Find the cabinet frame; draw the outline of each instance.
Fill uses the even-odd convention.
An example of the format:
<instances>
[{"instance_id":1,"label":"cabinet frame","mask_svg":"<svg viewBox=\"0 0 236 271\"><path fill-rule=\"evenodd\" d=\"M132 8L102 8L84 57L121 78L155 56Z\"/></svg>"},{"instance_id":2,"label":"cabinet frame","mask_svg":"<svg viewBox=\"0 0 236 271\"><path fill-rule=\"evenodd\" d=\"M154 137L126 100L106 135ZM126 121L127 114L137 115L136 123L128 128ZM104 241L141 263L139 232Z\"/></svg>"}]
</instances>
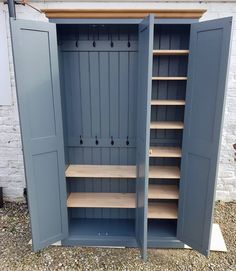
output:
<instances>
[{"instance_id":1,"label":"cabinet frame","mask_svg":"<svg viewBox=\"0 0 236 271\"><path fill-rule=\"evenodd\" d=\"M144 210L143 217L144 221L143 228L141 229L143 236L141 236L142 241L141 244L136 242L135 238L130 237L130 238L125 237L117 238L104 238L104 240L100 239L98 240L89 238L89 235L85 238L80 240L80 244L85 245L115 245L122 246L124 245L128 247L137 246L141 247L142 257L145 259L147 255L147 247L160 247L183 248L184 244L177 238L163 238L147 237L147 207L148 191L147 186L148 178L147 173L150 167L145 164L146 172L143 180L144 189L145 198L144 203ZM51 22L58 24L72 24L70 23L79 24L139 24L141 20L139 19L50 19L50 23ZM157 20L152 19L153 26L159 24L182 24L191 25L192 23L196 23L196 19L161 19ZM62 244L71 245L76 244L76 240L69 240L65 238L62 242ZM147 163L149 156L149 147L146 146L145 150L146 162ZM151 97L152 96L148 95L147 102L149 109L144 110L150 110L151 104ZM31 213L32 218L33 216L35 206L31 209L32 215ZM140 237L140 232L139 231L135 233L139 235L137 239L141 238ZM36 250L42 247L36 245L35 248ZM16 50L16 45L13 45L15 52ZM67 230L63 236L67 235ZM33 196L34 195L29 195L29 198ZM65 212L62 217L66 216ZM20 82L20 78L16 79ZM25 165L29 162L25 161ZM64 224L65 229L67 224ZM148 122L148 116L146 120ZM17 71L18 75L20 73ZM166 78L161 78L164 80ZM136 190L136 195L138 192ZM13 57L17 58L18 56ZM15 64L16 66L16 59ZM30 171L30 169L27 170ZM214 191L211 192L214 193Z\"/></svg>"}]
</instances>

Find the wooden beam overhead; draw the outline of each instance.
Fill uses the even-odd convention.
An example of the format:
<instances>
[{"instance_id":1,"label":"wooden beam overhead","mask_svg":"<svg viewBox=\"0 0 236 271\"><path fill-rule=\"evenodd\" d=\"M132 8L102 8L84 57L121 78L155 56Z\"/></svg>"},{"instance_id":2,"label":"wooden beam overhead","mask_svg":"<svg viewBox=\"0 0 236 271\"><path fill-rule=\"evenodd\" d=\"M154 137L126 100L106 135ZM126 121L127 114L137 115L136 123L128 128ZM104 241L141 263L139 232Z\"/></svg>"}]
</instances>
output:
<instances>
[{"instance_id":1,"label":"wooden beam overhead","mask_svg":"<svg viewBox=\"0 0 236 271\"><path fill-rule=\"evenodd\" d=\"M41 12L45 13L46 17L50 19L55 18L76 19L80 18L81 19L87 19L91 18L96 19L115 19L113 18L120 19L118 18L125 19L137 19L146 17L150 14L154 14L155 18L159 18L161 19L165 18L176 19L199 19L207 11L203 9L42 9Z\"/></svg>"}]
</instances>

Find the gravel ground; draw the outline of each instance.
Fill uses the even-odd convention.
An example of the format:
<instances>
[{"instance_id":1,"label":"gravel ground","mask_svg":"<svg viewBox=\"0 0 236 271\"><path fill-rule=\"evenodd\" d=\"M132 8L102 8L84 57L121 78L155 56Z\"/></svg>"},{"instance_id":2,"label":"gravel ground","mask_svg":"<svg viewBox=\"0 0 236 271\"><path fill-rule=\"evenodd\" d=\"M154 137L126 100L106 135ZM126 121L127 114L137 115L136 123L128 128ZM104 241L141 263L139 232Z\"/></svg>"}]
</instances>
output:
<instances>
[{"instance_id":1,"label":"gravel ground","mask_svg":"<svg viewBox=\"0 0 236 271\"><path fill-rule=\"evenodd\" d=\"M19 203L6 203L4 208L0 209L0 271L27 270L33 271L46 270L94 270L132 270L136 271L141 270L159 270L163 271L168 270L174 271L175 270L187 271L192 270L215 270L219 271L226 270L236 270L236 202L227 203L217 202L215 210L215 222L220 224L228 249L228 253L218 252L211 252L209 259L192 250L176 249L149 249L149 254L148 261L144 263L139 257L138 249L83 248L75 247L50 247L37 253L31 252L31 247L28 243L30 239L29 222L27 209L25 204Z\"/></svg>"}]
</instances>

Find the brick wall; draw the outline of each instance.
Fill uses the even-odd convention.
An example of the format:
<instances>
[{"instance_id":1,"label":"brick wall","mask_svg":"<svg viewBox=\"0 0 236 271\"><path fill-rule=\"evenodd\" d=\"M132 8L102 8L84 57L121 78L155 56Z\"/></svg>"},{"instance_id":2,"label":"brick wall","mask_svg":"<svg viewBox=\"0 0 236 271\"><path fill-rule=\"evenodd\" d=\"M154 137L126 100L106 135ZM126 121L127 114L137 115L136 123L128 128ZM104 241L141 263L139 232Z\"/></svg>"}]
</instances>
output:
<instances>
[{"instance_id":1,"label":"brick wall","mask_svg":"<svg viewBox=\"0 0 236 271\"><path fill-rule=\"evenodd\" d=\"M10 41L8 19L6 18L7 24L8 40L10 63L10 67L12 91L12 106L0 106L0 186L3 186L5 199L15 200L23 198L23 189L25 186L24 169L21 146L19 122L17 109L16 94ZM234 151L232 146L236 141L236 27L233 23L232 42L232 48L230 58L227 93L226 98L225 118L223 127L222 140L220 155L219 173L217 183L217 189L216 198L226 201L232 200L236 200L236 163L234 160ZM38 8L202 8L207 9L207 13L203 16L202 20L214 19L233 15L236 20L236 3L215 3L211 2L207 3L188 3L179 1L178 3L128 3L85 3L87 2L75 3L64 2L56 3L31 3ZM44 15L37 12L29 7L17 6L17 17L32 20L42 20L47 21ZM0 9L4 10L7 17L7 6L0 2Z\"/></svg>"}]
</instances>

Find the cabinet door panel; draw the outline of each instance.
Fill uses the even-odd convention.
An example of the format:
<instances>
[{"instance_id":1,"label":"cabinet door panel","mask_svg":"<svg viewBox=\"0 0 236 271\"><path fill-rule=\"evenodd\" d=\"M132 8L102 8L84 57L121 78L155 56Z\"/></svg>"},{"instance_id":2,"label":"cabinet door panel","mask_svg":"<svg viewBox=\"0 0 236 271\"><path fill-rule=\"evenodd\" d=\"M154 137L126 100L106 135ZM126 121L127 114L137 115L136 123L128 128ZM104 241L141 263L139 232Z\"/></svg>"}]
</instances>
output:
<instances>
[{"instance_id":1,"label":"cabinet door panel","mask_svg":"<svg viewBox=\"0 0 236 271\"><path fill-rule=\"evenodd\" d=\"M24 157L25 169L31 225L33 248L35 251L66 237L68 233L66 199L66 185L64 171L65 166L63 146L63 138L59 75L57 49L56 28L54 24L31 21L17 20L11 20L11 28L16 81L19 113Z\"/></svg>"},{"instance_id":2,"label":"cabinet door panel","mask_svg":"<svg viewBox=\"0 0 236 271\"><path fill-rule=\"evenodd\" d=\"M148 201L147 197L148 185L149 155L150 119L150 106L152 82L152 61L154 22L154 16L150 15L141 22L139 26L139 57L138 59L139 63L138 82L137 105L137 180L136 184L137 198L136 227L136 232L137 240L141 250L142 258L146 259L147 255L147 215Z\"/></svg>"},{"instance_id":3,"label":"cabinet door panel","mask_svg":"<svg viewBox=\"0 0 236 271\"><path fill-rule=\"evenodd\" d=\"M214 207L215 184L217 175L218 154L221 131L222 116L224 105L224 98L230 38L232 18L226 18L193 24L191 27L190 42L190 50L187 87L182 154L179 209L177 237L182 241L203 254L208 256L211 233L212 216Z\"/></svg>"}]
</instances>

